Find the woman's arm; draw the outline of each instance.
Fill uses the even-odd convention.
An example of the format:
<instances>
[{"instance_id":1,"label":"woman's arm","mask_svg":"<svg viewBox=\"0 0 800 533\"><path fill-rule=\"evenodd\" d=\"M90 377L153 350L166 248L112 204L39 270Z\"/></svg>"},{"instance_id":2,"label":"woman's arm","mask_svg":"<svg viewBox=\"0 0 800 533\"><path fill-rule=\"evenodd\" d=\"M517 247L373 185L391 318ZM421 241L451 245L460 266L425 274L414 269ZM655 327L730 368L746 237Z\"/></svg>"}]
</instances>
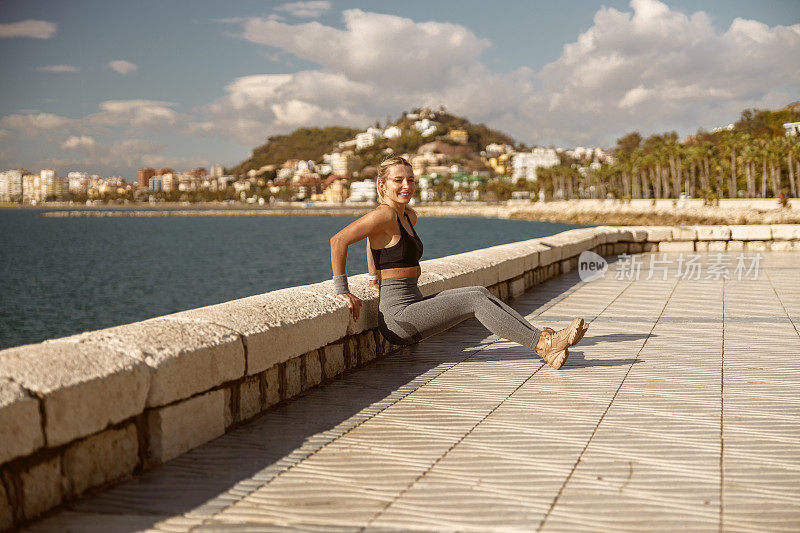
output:
<instances>
[{"instance_id":1,"label":"woman's arm","mask_svg":"<svg viewBox=\"0 0 800 533\"><path fill-rule=\"evenodd\" d=\"M346 275L346 268L347 250L350 245L385 229L393 221L389 209L376 209L354 221L336 234L330 239L332 272L334 276ZM360 311L361 301L351 293L347 292L338 296L346 301L353 313L354 318L357 319Z\"/></svg>"}]
</instances>

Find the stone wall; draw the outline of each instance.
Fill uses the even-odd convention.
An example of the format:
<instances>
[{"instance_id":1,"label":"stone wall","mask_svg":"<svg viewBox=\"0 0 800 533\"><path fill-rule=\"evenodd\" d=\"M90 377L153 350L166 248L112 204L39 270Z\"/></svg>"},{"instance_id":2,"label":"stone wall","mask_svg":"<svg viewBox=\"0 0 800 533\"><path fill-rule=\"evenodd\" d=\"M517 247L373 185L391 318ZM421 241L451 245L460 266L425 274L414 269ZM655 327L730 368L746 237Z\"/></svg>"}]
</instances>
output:
<instances>
[{"instance_id":1,"label":"stone wall","mask_svg":"<svg viewBox=\"0 0 800 533\"><path fill-rule=\"evenodd\" d=\"M219 436L277 404L396 349L377 332L377 297L368 287L366 275L350 277L351 290L365 302L359 320L354 322L344 302L334 296L331 281L281 290L135 323L0 351L0 531L18 526L62 503L151 468ZM494 247L423 262L419 285L424 295L455 287L484 285L501 298L510 299L548 279L576 268L579 254L590 249L604 256L647 251L760 250L800 251L800 225L765 226L601 227L571 230L553 236Z\"/></svg>"}]
</instances>

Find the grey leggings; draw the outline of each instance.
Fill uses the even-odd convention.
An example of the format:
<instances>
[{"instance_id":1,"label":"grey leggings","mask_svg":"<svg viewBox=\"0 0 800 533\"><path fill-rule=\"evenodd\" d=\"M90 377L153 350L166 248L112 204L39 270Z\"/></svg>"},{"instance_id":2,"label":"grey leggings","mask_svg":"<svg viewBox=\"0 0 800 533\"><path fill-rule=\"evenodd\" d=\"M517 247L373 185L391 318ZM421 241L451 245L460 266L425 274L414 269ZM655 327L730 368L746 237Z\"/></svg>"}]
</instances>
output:
<instances>
[{"instance_id":1,"label":"grey leggings","mask_svg":"<svg viewBox=\"0 0 800 533\"><path fill-rule=\"evenodd\" d=\"M476 317L490 332L503 338L534 349L541 331L533 326L517 312L493 295L485 287L475 286L446 290L434 295L423 297L417 285L417 278L380 279L379 317L379 330L391 343L404 345L415 343L429 336L442 331L468 318Z\"/></svg>"}]
</instances>

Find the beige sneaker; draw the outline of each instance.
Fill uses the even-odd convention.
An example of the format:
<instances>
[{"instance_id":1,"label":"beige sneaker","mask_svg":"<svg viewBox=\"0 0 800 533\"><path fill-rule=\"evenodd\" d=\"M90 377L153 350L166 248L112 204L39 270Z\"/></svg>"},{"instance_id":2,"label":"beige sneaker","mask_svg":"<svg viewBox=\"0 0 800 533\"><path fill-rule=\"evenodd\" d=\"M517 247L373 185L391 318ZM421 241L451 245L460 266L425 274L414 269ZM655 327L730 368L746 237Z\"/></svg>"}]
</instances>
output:
<instances>
[{"instance_id":1,"label":"beige sneaker","mask_svg":"<svg viewBox=\"0 0 800 533\"><path fill-rule=\"evenodd\" d=\"M581 340L588 328L582 318L577 318L572 321L568 327L557 332L548 327L543 329L536 347L536 352L547 362L549 367L556 369L561 368L566 361L569 355L568 348Z\"/></svg>"},{"instance_id":2,"label":"beige sneaker","mask_svg":"<svg viewBox=\"0 0 800 533\"><path fill-rule=\"evenodd\" d=\"M555 342L559 343L563 340L567 341L569 346L574 346L582 339L589 327L582 318L575 318L568 327L556 332L551 328L547 327L542 330L547 331L554 335Z\"/></svg>"}]
</instances>

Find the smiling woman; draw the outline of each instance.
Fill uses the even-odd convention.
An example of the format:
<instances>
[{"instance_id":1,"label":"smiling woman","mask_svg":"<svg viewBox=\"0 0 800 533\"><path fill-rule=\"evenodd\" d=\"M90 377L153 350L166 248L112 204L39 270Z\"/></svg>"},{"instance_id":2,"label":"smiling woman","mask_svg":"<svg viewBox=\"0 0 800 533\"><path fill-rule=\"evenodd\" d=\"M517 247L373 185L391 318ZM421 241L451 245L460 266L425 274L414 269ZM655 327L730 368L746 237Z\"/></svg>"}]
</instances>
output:
<instances>
[{"instance_id":1,"label":"smiling woman","mask_svg":"<svg viewBox=\"0 0 800 533\"><path fill-rule=\"evenodd\" d=\"M418 216L408 205L415 192L415 180L411 164L403 157L393 156L384 160L379 167L377 185L381 201L377 208L350 224L331 238L331 259L335 289L338 297L345 301L357 321L361 308L361 300L350 292L345 271L348 246L367 238L367 255L371 285L379 290L378 324L381 332L391 343L405 345L415 343L468 318L475 317L494 334L532 349L554 369L561 368L569 354L568 348L580 341L588 328L582 318L575 318L566 329L556 332L549 327L540 330L482 286L452 289L424 298L416 284L421 272L419 261L424 247L414 228Z\"/></svg>"}]
</instances>

